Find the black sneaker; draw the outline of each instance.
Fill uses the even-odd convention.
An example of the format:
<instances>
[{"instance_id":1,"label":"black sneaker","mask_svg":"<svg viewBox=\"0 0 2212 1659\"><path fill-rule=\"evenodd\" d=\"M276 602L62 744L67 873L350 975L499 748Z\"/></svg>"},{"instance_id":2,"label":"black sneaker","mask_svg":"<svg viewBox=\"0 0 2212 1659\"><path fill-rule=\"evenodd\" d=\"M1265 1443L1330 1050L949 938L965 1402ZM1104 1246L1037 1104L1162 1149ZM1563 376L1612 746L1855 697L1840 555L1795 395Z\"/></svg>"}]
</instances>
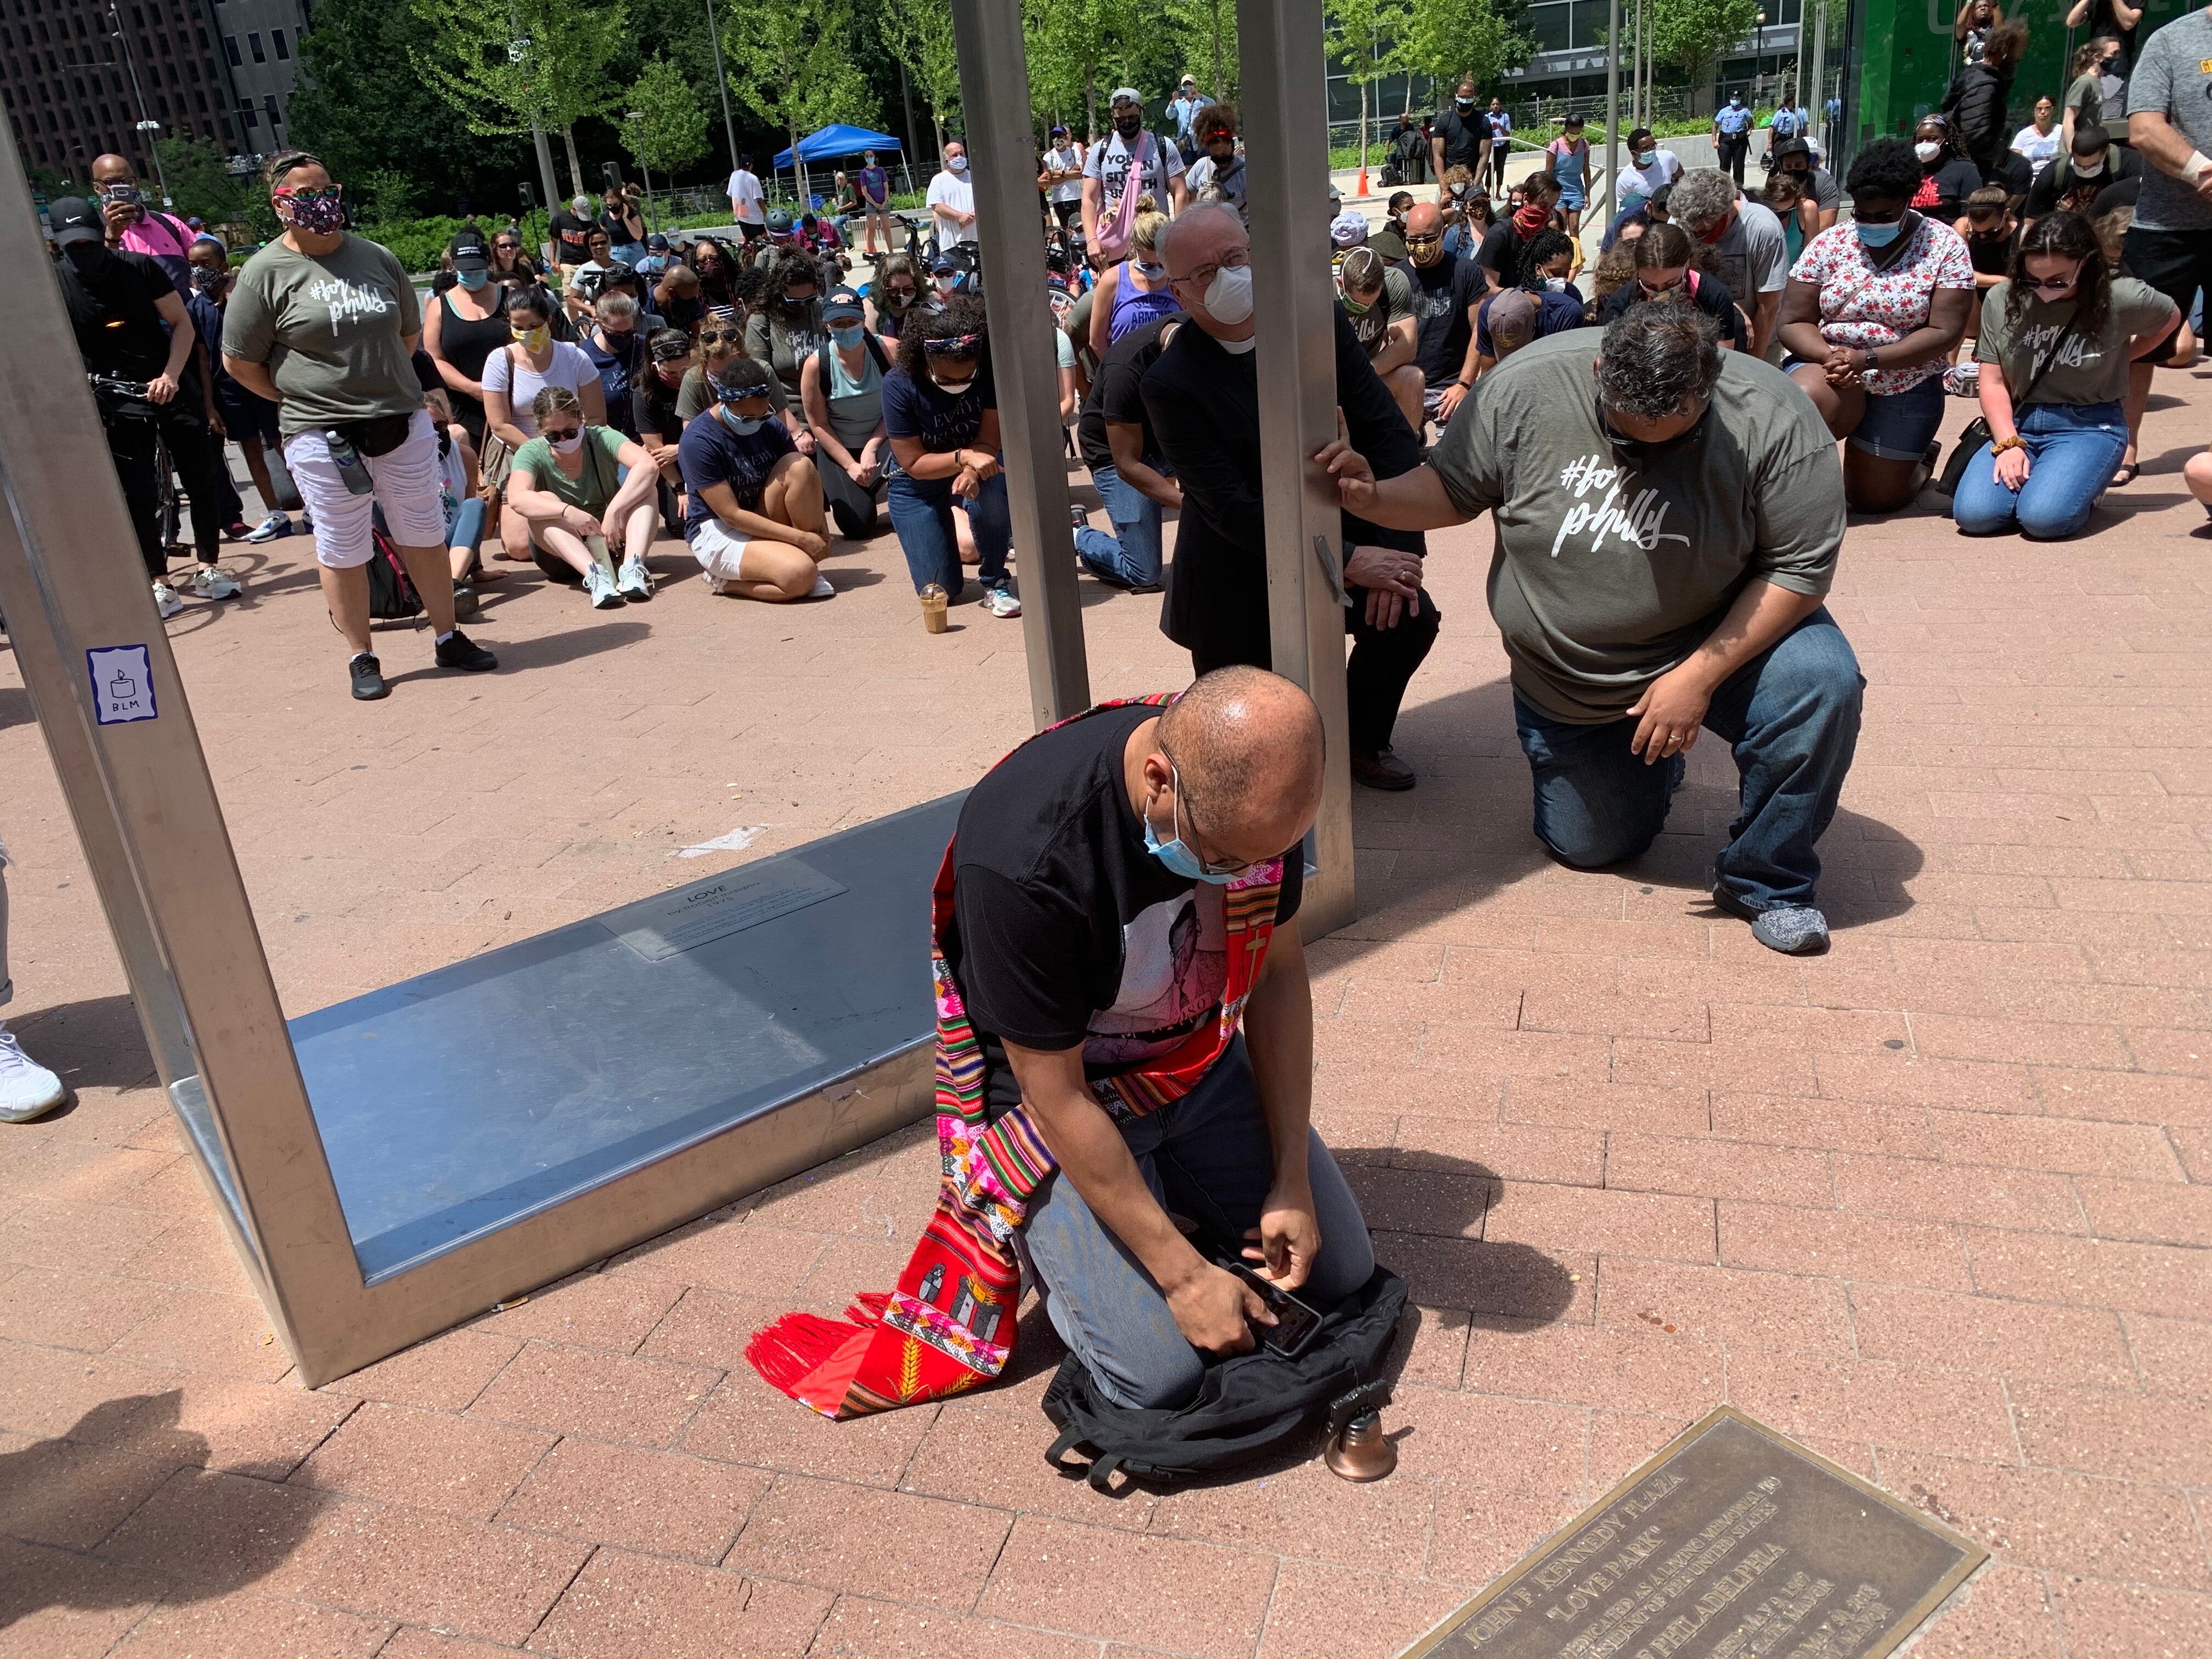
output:
<instances>
[{"instance_id":1,"label":"black sneaker","mask_svg":"<svg viewBox=\"0 0 2212 1659\"><path fill-rule=\"evenodd\" d=\"M349 665L352 696L357 700L368 701L379 700L389 696L389 688L380 672L380 665L376 656L365 653L353 657Z\"/></svg>"},{"instance_id":2,"label":"black sneaker","mask_svg":"<svg viewBox=\"0 0 2212 1659\"><path fill-rule=\"evenodd\" d=\"M457 629L444 640L435 644L434 653L437 666L471 672L487 672L497 668L497 659L494 654L475 645Z\"/></svg>"}]
</instances>

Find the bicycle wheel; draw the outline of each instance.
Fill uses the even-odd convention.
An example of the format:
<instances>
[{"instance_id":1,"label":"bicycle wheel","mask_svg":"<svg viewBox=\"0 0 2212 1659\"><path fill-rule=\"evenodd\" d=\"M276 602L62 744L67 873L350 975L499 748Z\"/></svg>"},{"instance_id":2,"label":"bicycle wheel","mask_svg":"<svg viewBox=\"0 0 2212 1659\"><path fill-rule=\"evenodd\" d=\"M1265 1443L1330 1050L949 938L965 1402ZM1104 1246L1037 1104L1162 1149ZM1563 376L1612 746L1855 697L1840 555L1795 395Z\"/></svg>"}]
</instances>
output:
<instances>
[{"instance_id":1,"label":"bicycle wheel","mask_svg":"<svg viewBox=\"0 0 2212 1659\"><path fill-rule=\"evenodd\" d=\"M181 519L179 496L167 438L157 425L155 458L157 494L157 534L167 556L173 556L184 550L180 542Z\"/></svg>"}]
</instances>

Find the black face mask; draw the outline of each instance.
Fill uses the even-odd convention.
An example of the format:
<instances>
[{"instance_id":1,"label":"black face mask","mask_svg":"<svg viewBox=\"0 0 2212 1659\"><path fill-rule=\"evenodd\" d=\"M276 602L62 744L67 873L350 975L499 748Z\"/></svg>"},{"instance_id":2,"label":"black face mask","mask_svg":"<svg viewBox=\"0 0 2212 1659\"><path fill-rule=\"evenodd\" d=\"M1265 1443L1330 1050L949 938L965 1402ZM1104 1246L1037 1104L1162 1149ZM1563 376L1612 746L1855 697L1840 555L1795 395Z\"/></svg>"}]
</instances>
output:
<instances>
[{"instance_id":1,"label":"black face mask","mask_svg":"<svg viewBox=\"0 0 2212 1659\"><path fill-rule=\"evenodd\" d=\"M1134 138L1143 129L1143 118L1141 114L1117 115L1114 118L1114 125L1116 132L1125 139Z\"/></svg>"},{"instance_id":2,"label":"black face mask","mask_svg":"<svg viewBox=\"0 0 2212 1659\"><path fill-rule=\"evenodd\" d=\"M97 240L82 240L68 244L63 250L64 255L80 274L90 274L105 264L108 257L108 251L104 243Z\"/></svg>"}]
</instances>

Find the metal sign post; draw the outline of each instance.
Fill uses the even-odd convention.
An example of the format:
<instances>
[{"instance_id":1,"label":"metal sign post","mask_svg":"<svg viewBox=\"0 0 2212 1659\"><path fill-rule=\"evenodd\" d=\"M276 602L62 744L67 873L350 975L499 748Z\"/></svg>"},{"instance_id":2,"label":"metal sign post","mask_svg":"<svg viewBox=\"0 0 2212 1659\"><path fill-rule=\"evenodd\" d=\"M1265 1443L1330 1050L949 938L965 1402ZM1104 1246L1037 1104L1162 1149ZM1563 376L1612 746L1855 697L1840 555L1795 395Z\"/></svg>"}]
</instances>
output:
<instances>
[{"instance_id":1,"label":"metal sign post","mask_svg":"<svg viewBox=\"0 0 2212 1659\"><path fill-rule=\"evenodd\" d=\"M1310 457L1335 437L1334 296L1323 240L1328 208L1327 129L1310 112L1325 107L1322 0L1239 0L1238 16L1248 178L1247 195L1259 343L1257 354L1273 667L1306 689L1322 712L1327 750L1324 797L1313 835L1316 874L1308 879L1301 912L1302 932L1314 939L1355 920L1344 611L1338 586L1344 557L1336 491Z\"/></svg>"},{"instance_id":2,"label":"metal sign post","mask_svg":"<svg viewBox=\"0 0 2212 1659\"><path fill-rule=\"evenodd\" d=\"M1050 310L1021 9L998 0L954 0L952 10L988 308L994 374L1015 549L1018 551L1024 641L1035 722L1039 728L1089 708L1091 696L1072 535L1065 455L1058 414L1057 361Z\"/></svg>"}]
</instances>

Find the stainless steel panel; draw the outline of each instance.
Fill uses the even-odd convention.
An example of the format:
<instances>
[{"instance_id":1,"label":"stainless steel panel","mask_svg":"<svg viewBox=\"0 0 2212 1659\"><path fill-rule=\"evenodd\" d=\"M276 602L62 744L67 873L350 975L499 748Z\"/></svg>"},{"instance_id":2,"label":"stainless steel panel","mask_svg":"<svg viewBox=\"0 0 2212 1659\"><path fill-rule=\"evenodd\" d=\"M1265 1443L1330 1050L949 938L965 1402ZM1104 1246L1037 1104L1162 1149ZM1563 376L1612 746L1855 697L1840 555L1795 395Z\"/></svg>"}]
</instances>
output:
<instances>
[{"instance_id":1,"label":"stainless steel panel","mask_svg":"<svg viewBox=\"0 0 2212 1659\"><path fill-rule=\"evenodd\" d=\"M1024 613L1023 623L1034 721L1039 728L1088 708L1091 697L1072 536L1065 454L1058 413L1057 356L1046 295L1048 281L1021 7L1006 0L953 0L951 9L961 72L964 135L970 156L1000 422Z\"/></svg>"},{"instance_id":2,"label":"stainless steel panel","mask_svg":"<svg viewBox=\"0 0 2212 1659\"><path fill-rule=\"evenodd\" d=\"M1335 428L1334 295L1326 248L1327 128L1311 114L1326 106L1322 0L1239 0L1238 18L1251 252L1254 271L1273 667L1304 687L1321 709L1328 748L1325 791L1310 848L1318 872L1308 884L1299 920L1307 938L1321 938L1354 920L1354 857L1350 810L1344 618L1325 561L1343 562L1334 488L1310 457L1334 437Z\"/></svg>"}]
</instances>

